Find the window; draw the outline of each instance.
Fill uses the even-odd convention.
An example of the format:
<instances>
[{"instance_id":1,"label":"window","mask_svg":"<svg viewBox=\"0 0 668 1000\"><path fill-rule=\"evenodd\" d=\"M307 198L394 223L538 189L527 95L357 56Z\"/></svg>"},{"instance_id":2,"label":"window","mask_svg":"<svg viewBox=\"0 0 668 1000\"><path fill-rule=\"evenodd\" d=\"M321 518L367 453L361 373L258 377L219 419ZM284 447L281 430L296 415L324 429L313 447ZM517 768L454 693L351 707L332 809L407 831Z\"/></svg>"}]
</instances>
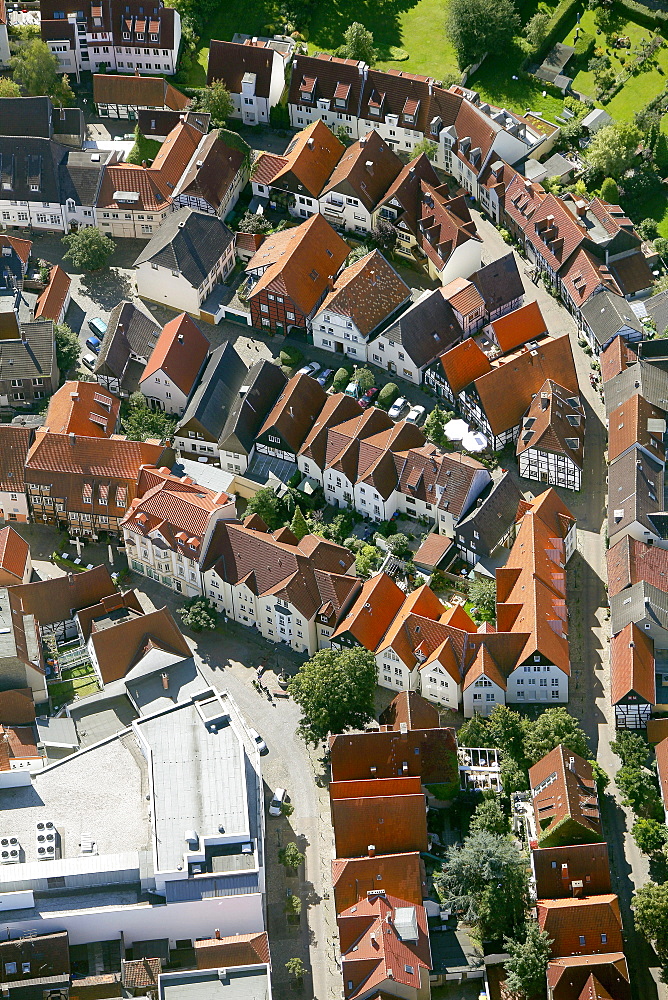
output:
<instances>
[{"instance_id":1,"label":"window","mask_svg":"<svg viewBox=\"0 0 668 1000\"><path fill-rule=\"evenodd\" d=\"M579 935L579 944L582 946L586 945L585 944L585 936L583 935Z\"/></svg>"},{"instance_id":2,"label":"window","mask_svg":"<svg viewBox=\"0 0 668 1000\"><path fill-rule=\"evenodd\" d=\"M557 690L552 690L551 695L552 695L552 699L558 699L559 697L559 691Z\"/></svg>"}]
</instances>

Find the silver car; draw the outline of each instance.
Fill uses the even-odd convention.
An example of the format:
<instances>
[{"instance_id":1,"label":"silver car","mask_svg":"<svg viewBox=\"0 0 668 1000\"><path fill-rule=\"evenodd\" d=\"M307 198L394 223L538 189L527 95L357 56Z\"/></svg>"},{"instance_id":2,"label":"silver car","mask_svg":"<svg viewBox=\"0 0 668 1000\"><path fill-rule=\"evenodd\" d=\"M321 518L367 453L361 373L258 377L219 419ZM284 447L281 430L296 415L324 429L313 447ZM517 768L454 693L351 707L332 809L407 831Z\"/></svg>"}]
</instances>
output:
<instances>
[{"instance_id":1,"label":"silver car","mask_svg":"<svg viewBox=\"0 0 668 1000\"><path fill-rule=\"evenodd\" d=\"M407 400L403 397L399 397L392 405L389 409L388 414L390 418L395 420L399 418L407 404Z\"/></svg>"},{"instance_id":2,"label":"silver car","mask_svg":"<svg viewBox=\"0 0 668 1000\"><path fill-rule=\"evenodd\" d=\"M409 423L419 425L424 419L426 411L425 406L417 405L411 408L406 418L406 422Z\"/></svg>"}]
</instances>

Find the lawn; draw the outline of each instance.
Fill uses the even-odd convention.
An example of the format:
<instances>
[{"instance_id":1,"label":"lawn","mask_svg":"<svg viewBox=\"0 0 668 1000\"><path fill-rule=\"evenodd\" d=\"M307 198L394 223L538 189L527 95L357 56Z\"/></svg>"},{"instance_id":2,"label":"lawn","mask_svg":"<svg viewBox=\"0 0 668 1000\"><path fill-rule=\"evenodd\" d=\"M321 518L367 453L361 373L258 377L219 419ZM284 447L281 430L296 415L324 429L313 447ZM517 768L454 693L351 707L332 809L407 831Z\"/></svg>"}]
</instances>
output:
<instances>
[{"instance_id":1,"label":"lawn","mask_svg":"<svg viewBox=\"0 0 668 1000\"><path fill-rule=\"evenodd\" d=\"M95 677L94 673L88 673L83 676L76 676L66 680L48 683L48 693L54 705L61 705L72 701L76 696L82 698L95 693L99 690L99 686Z\"/></svg>"},{"instance_id":2,"label":"lawn","mask_svg":"<svg viewBox=\"0 0 668 1000\"><path fill-rule=\"evenodd\" d=\"M144 136L141 133L139 137L135 142L127 157L127 162L132 164L139 165L144 161L148 164L155 159L161 146L161 142Z\"/></svg>"},{"instance_id":3,"label":"lawn","mask_svg":"<svg viewBox=\"0 0 668 1000\"><path fill-rule=\"evenodd\" d=\"M215 16L210 19L201 38L196 61L189 71L187 81L182 82L184 86L199 87L205 86L209 52L210 39L232 40L234 33L244 33L252 36L266 34L265 28L271 17L264 0L256 0L252 5L242 0L223 0Z\"/></svg>"},{"instance_id":4,"label":"lawn","mask_svg":"<svg viewBox=\"0 0 668 1000\"><path fill-rule=\"evenodd\" d=\"M525 56L519 47L512 44L502 64L498 58L488 57L476 73L469 78L467 85L478 92L483 100L522 114L529 110L543 114L546 118L553 121L563 110L563 97L559 91L531 77L522 77L518 71Z\"/></svg>"}]
</instances>

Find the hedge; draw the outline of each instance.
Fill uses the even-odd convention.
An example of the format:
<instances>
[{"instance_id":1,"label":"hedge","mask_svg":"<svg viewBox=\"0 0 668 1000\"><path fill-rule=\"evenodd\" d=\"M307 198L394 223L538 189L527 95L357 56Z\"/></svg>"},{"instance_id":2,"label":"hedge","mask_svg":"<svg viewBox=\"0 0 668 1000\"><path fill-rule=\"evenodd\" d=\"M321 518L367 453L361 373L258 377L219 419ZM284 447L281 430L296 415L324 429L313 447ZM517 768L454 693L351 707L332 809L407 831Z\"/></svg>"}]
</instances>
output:
<instances>
[{"instance_id":1,"label":"hedge","mask_svg":"<svg viewBox=\"0 0 668 1000\"><path fill-rule=\"evenodd\" d=\"M566 24L571 19L575 22L577 13L582 5L580 0L561 0L551 18L546 35L542 43L529 53L525 62L523 68L529 63L535 62L540 63L556 42L561 41L566 31Z\"/></svg>"},{"instance_id":2,"label":"hedge","mask_svg":"<svg viewBox=\"0 0 668 1000\"><path fill-rule=\"evenodd\" d=\"M389 382L381 389L377 399L377 405L384 409L388 408L395 401L399 394L399 389L395 383Z\"/></svg>"},{"instance_id":3,"label":"hedge","mask_svg":"<svg viewBox=\"0 0 668 1000\"><path fill-rule=\"evenodd\" d=\"M344 391L350 381L351 371L341 366L336 372L332 383L332 387L335 392L339 392Z\"/></svg>"}]
</instances>

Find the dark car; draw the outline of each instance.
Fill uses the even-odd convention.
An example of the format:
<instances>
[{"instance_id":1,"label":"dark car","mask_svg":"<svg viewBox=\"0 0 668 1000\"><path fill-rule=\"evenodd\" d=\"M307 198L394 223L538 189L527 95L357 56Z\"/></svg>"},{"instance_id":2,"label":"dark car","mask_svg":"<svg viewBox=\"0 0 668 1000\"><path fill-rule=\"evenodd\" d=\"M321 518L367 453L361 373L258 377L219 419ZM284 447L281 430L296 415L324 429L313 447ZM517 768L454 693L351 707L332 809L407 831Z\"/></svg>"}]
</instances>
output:
<instances>
[{"instance_id":1,"label":"dark car","mask_svg":"<svg viewBox=\"0 0 668 1000\"><path fill-rule=\"evenodd\" d=\"M376 387L371 387L365 391L364 395L358 401L361 408L365 409L372 405L376 397L379 393L379 389Z\"/></svg>"}]
</instances>

